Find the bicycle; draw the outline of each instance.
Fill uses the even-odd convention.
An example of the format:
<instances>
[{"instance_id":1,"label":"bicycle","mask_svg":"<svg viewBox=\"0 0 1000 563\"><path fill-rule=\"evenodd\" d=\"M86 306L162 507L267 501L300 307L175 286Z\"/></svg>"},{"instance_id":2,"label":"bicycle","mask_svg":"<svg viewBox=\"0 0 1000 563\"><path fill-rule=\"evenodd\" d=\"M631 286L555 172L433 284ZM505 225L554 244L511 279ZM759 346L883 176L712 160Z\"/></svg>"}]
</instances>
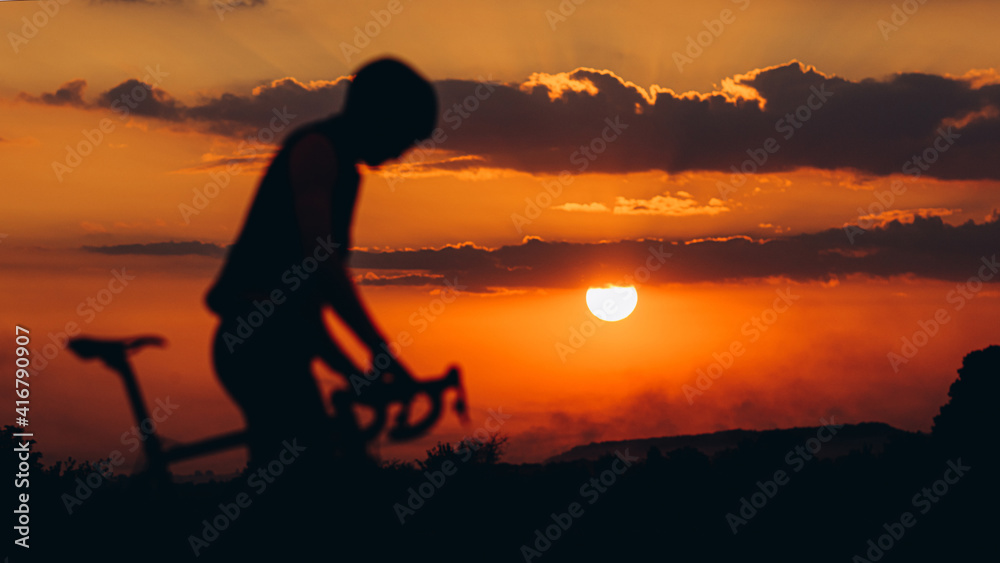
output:
<instances>
[{"instance_id":1,"label":"bicycle","mask_svg":"<svg viewBox=\"0 0 1000 563\"><path fill-rule=\"evenodd\" d=\"M363 394L342 390L334 391L331 398L336 413L327 420L332 429L351 428L355 434L352 438L367 443L376 438L386 427L390 406L395 403L402 407L386 435L393 442L409 441L424 435L443 415L445 392L452 388L457 395L452 407L463 423L468 423L467 402L459 368L452 365L440 378L419 381L394 374L383 374L377 386ZM128 356L150 346L165 347L165 338L153 334L115 340L78 337L70 340L68 346L73 353L84 360L98 359L120 376L125 387L133 415L140 428L150 417L135 373ZM194 442L165 448L154 427L142 442L148 465L143 472L157 481L169 481L169 464L238 447L247 442L247 430L237 430ZM419 395L426 395L431 401L431 408L420 421L410 422L410 408ZM366 426L359 425L352 408L356 405L367 406L375 411L374 419Z\"/></svg>"}]
</instances>

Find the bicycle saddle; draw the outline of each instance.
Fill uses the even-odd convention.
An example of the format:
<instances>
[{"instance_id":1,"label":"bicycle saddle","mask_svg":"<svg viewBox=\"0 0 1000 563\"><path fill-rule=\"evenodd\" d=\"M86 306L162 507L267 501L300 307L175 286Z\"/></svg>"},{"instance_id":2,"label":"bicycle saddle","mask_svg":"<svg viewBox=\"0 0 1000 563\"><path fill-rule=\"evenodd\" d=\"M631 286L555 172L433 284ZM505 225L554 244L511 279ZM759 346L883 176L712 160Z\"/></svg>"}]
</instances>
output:
<instances>
[{"instance_id":1,"label":"bicycle saddle","mask_svg":"<svg viewBox=\"0 0 1000 563\"><path fill-rule=\"evenodd\" d=\"M98 358L106 362L113 362L123 357L127 353L133 353L146 346L154 346L163 347L167 343L164 338L154 335L147 335L122 339L110 340L89 338L83 337L70 339L68 346L79 358L90 359Z\"/></svg>"}]
</instances>

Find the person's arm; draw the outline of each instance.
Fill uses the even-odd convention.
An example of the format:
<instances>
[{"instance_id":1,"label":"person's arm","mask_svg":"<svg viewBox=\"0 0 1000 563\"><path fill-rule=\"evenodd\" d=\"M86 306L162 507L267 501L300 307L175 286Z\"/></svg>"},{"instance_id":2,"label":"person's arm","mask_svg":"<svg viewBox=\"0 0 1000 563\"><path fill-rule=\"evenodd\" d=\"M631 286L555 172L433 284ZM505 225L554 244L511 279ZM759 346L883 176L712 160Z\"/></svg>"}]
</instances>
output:
<instances>
[{"instance_id":1,"label":"person's arm","mask_svg":"<svg viewBox=\"0 0 1000 563\"><path fill-rule=\"evenodd\" d=\"M324 338L319 344L318 354L325 364L336 372L347 377L354 374L362 374L366 371L358 367L335 341L329 338Z\"/></svg>"},{"instance_id":2,"label":"person's arm","mask_svg":"<svg viewBox=\"0 0 1000 563\"><path fill-rule=\"evenodd\" d=\"M331 214L332 196L331 191L337 182L337 156L333 146L322 135L314 134L303 138L293 149L290 156L290 170L292 191L303 251L303 255L310 257L318 244L317 238L324 240L332 233ZM335 249L331 257L320 262L319 272L322 283L319 289L324 298L358 337L371 351L374 356L384 351L385 339L374 325L367 310L361 301L356 288L348 273L343 260L345 249Z\"/></svg>"}]
</instances>

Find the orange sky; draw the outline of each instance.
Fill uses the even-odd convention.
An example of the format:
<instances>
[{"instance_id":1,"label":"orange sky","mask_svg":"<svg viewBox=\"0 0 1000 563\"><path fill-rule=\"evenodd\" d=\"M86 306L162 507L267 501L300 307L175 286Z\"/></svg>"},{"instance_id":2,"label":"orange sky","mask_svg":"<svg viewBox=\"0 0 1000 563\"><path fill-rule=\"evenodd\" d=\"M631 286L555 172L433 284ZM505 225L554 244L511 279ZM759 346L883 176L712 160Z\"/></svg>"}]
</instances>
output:
<instances>
[{"instance_id":1,"label":"orange sky","mask_svg":"<svg viewBox=\"0 0 1000 563\"><path fill-rule=\"evenodd\" d=\"M117 114L99 103L99 95L130 79L149 82L185 108L203 107L227 93L249 97L279 90L274 81L293 77L305 92L315 92L380 54L403 56L433 80L488 81L522 91L530 80L599 91L559 75L581 68L608 71L643 91L721 93L737 108L734 77L798 60L824 77L858 84L910 71L975 83L984 101L969 123L983 125L997 119L995 62L1000 51L993 29L1000 7L990 2L926 3L886 39L877 23L892 16L891 2L744 2L584 3L552 29L545 11L558 9L559 2L510 2L499 8L455 2L402 4L403 9L349 62L341 46L388 4L376 1L335 8L319 0L294 4L275 0L218 15L209 2L65 4L26 42L0 48L0 168L4 197L0 217L0 301L6 323L29 326L38 347L72 321L99 337L154 332L168 337L170 348L145 352L136 359L147 399L169 397L181 407L161 428L168 438L183 441L234 428L241 420L210 372L209 349L215 322L201 301L222 262L217 256L101 255L81 247L192 241L226 246L236 235L273 145L261 146L201 212L186 216L181 208L222 169L214 164L238 154L240 137L216 122ZM988 282L961 311L947 298L956 281L977 275L978 254L965 266L942 265L935 275L903 267L902 273L754 274L750 259L734 274L639 283L639 307L623 322L602 325L563 361L558 350L582 324L594 322L584 303L586 284L542 281L464 292L421 332L411 316L436 298L436 286L362 286L362 292L386 334L413 333L403 357L418 373L435 374L454 362L463 366L477 429L487 409L504 409L513 460L540 460L581 442L720 430L810 425L831 413L844 422L883 421L909 430L927 430L965 353L997 342L998 289ZM897 180L908 188L875 223L932 215L950 226L996 224L998 178L921 176L824 165L823 160L754 174L732 197L721 201L717 184L730 176L718 170L598 168L579 175L526 226L515 221L557 176L482 143L501 164L467 167L432 166L400 181L391 170L366 171L353 233L356 247L372 250L427 249L470 242L488 249L522 245L526 237L581 243L646 239L679 241L743 235L758 241L841 229ZM50 462L63 457L98 458L121 446L120 435L132 425L122 390L111 374L62 352L32 380L32 426ZM952 319L897 373L886 357L942 307ZM738 339L747 351L690 405L682 389ZM753 343L741 328L774 303L775 291L790 287L801 298ZM736 18L681 71L672 55L728 8ZM418 445L383 447L384 456L410 458L437 440L461 438L463 430L451 419ZM17 34L39 8L33 1L0 4L0 30ZM123 268L136 277L105 309L90 316L86 304ZM104 125L99 142L70 172L55 172L52 163L66 163L67 144L76 147ZM55 106L38 100L73 80L87 81L79 102ZM499 96L485 100L451 141L477 143L473 134ZM182 471L235 468L241 453L177 466ZM953 153L976 159L975 138L996 144L995 128L963 137ZM700 259L701 271L725 272L729 265L702 256L684 264L665 264L672 276ZM594 283L615 282L614 270L594 263ZM997 249L995 240L977 240L975 251ZM0 359L11 360L12 345L0 347ZM792 143L780 156L799 158ZM164 73L152 81L148 67Z\"/></svg>"}]
</instances>

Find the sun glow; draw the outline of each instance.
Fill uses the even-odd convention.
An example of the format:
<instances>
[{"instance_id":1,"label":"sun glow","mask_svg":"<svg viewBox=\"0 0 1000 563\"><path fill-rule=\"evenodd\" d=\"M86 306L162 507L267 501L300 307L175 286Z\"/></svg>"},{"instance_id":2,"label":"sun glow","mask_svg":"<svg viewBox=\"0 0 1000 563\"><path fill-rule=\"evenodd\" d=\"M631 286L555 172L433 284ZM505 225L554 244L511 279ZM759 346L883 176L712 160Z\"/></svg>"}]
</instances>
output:
<instances>
[{"instance_id":1,"label":"sun glow","mask_svg":"<svg viewBox=\"0 0 1000 563\"><path fill-rule=\"evenodd\" d=\"M617 286L609 286L601 288L588 288L586 296L586 300L589 310L598 318L605 321L618 321L630 316L637 304L637 292L634 286L621 287Z\"/></svg>"}]
</instances>

